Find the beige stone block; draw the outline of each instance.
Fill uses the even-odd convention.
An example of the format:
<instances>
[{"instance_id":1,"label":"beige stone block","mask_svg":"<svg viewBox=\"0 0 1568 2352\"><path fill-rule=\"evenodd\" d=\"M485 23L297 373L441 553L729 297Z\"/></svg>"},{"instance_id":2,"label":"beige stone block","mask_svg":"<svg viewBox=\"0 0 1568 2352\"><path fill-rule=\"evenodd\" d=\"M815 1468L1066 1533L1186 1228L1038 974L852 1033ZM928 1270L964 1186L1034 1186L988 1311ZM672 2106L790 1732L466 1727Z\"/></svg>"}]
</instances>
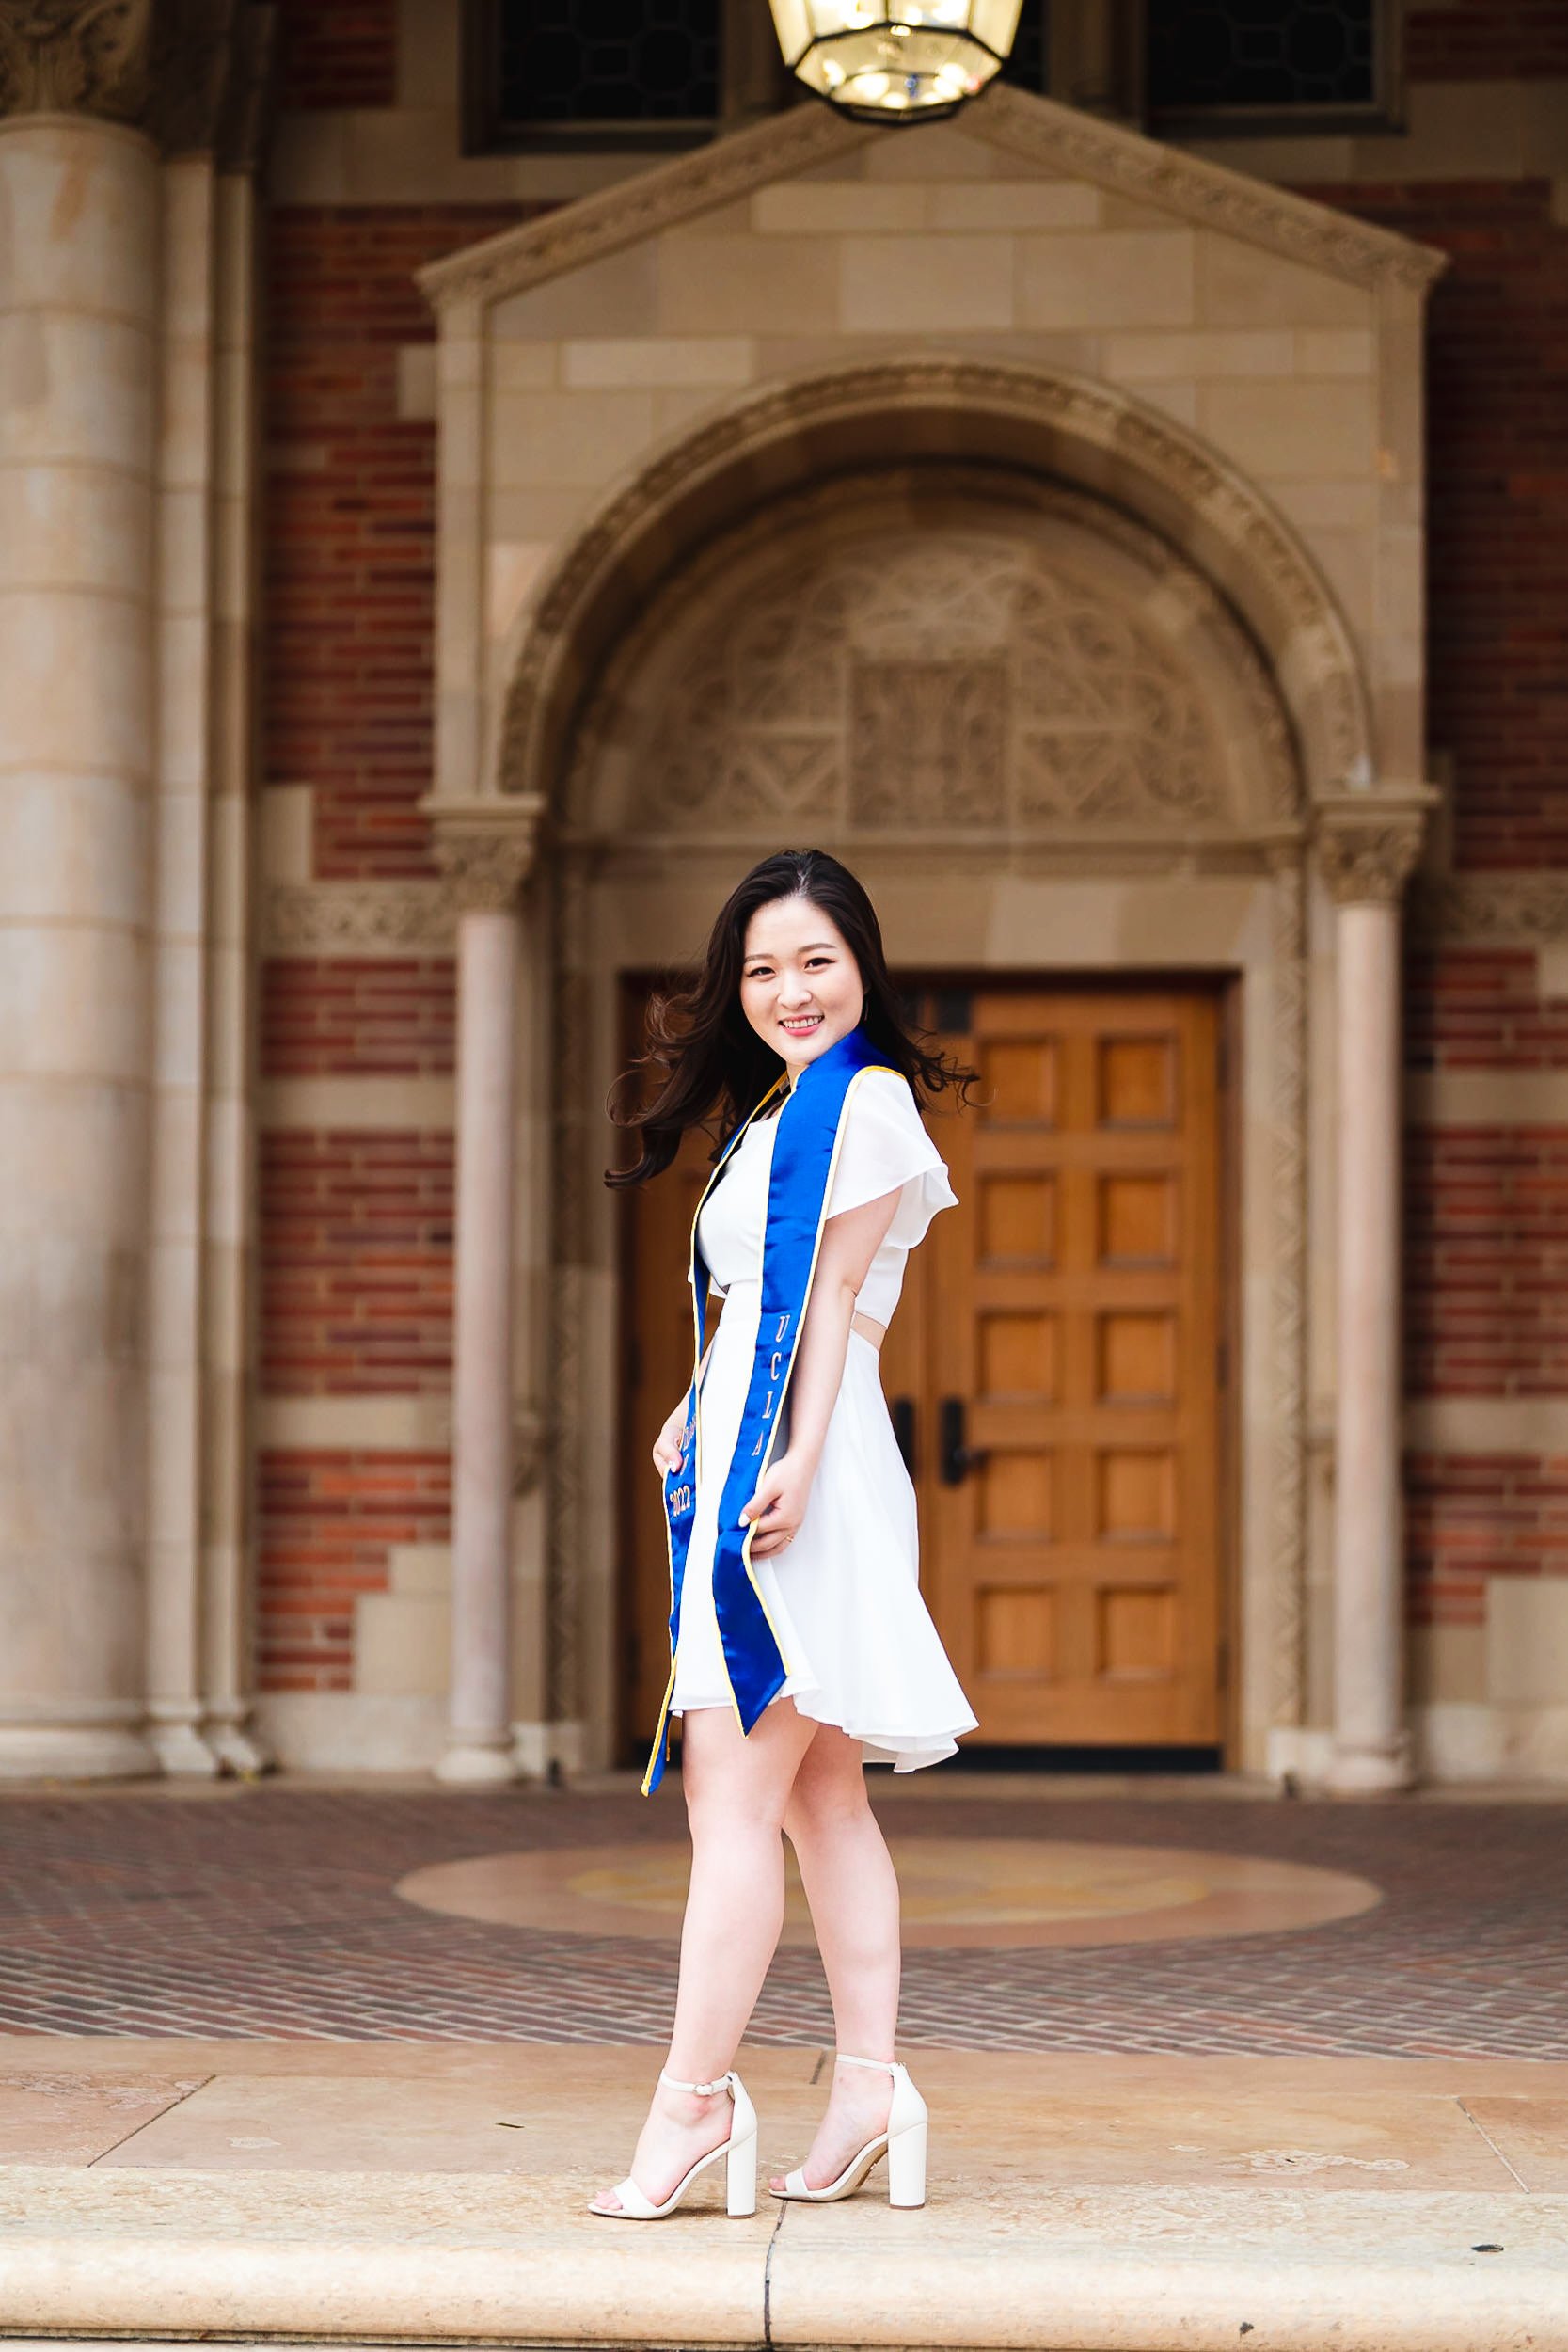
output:
<instances>
[{"instance_id":1,"label":"beige stone block","mask_svg":"<svg viewBox=\"0 0 1568 2352\"><path fill-rule=\"evenodd\" d=\"M936 183L927 191L927 217L932 230L965 232L1053 230L1088 229L1101 225L1103 198L1099 190L1081 181L1000 180Z\"/></svg>"},{"instance_id":2,"label":"beige stone block","mask_svg":"<svg viewBox=\"0 0 1568 2352\"><path fill-rule=\"evenodd\" d=\"M721 396L711 390L692 389L681 390L665 390L655 393L655 413L657 433L661 440L686 432L704 418L721 412L725 405Z\"/></svg>"},{"instance_id":3,"label":"beige stone block","mask_svg":"<svg viewBox=\"0 0 1568 2352\"><path fill-rule=\"evenodd\" d=\"M170 1316L194 1326L196 1305L193 1246L200 1241L201 1209L199 1191L204 1118L200 1097L195 1089L155 1083L152 1109L152 1147L150 1174L148 1230L153 1243L169 1253L167 1267L150 1267L150 1291L166 1328ZM160 1344L157 1360L184 1361L183 1354ZM176 1263L180 1252L186 1252L187 1264Z\"/></svg>"},{"instance_id":4,"label":"beige stone block","mask_svg":"<svg viewBox=\"0 0 1568 2352\"><path fill-rule=\"evenodd\" d=\"M1143 382L1138 387L1139 399L1172 418L1189 430L1196 429L1198 388L1190 381L1174 380L1167 382Z\"/></svg>"},{"instance_id":5,"label":"beige stone block","mask_svg":"<svg viewBox=\"0 0 1568 2352\"><path fill-rule=\"evenodd\" d=\"M162 218L160 315L166 338L204 341L213 326L214 163L208 154L193 154L172 158L163 166L161 196Z\"/></svg>"},{"instance_id":6,"label":"beige stone block","mask_svg":"<svg viewBox=\"0 0 1568 2352\"><path fill-rule=\"evenodd\" d=\"M424 1597L450 1596L451 1578L451 1551L449 1544L426 1543L391 1546L388 1552L388 1569L389 1587L394 1593Z\"/></svg>"},{"instance_id":7,"label":"beige stone block","mask_svg":"<svg viewBox=\"0 0 1568 2352\"><path fill-rule=\"evenodd\" d=\"M487 633L492 641L500 641L509 633L532 586L554 552L551 542L502 542L492 544L488 551Z\"/></svg>"},{"instance_id":8,"label":"beige stone block","mask_svg":"<svg viewBox=\"0 0 1568 2352\"><path fill-rule=\"evenodd\" d=\"M30 119L12 114L0 145L0 207L10 225L0 262L0 311L40 306L138 321L150 317L158 281L158 163L150 140L106 127L84 114L73 118L62 114Z\"/></svg>"},{"instance_id":9,"label":"beige stone block","mask_svg":"<svg viewBox=\"0 0 1568 2352\"><path fill-rule=\"evenodd\" d=\"M356 1604L355 1688L371 1695L443 1695L448 1688L450 1666L451 1605L447 1595L383 1594L361 1594Z\"/></svg>"},{"instance_id":10,"label":"beige stone block","mask_svg":"<svg viewBox=\"0 0 1568 2352\"><path fill-rule=\"evenodd\" d=\"M411 421L431 419L436 414L436 345L427 342L400 346L397 356L397 413L400 419Z\"/></svg>"},{"instance_id":11,"label":"beige stone block","mask_svg":"<svg viewBox=\"0 0 1568 2352\"><path fill-rule=\"evenodd\" d=\"M537 342L496 341L488 348L491 385L495 390L503 392L525 391L554 389L560 380L561 345L553 340L544 339Z\"/></svg>"},{"instance_id":12,"label":"beige stone block","mask_svg":"<svg viewBox=\"0 0 1568 2352\"><path fill-rule=\"evenodd\" d=\"M750 200L750 224L761 234L836 235L913 231L927 226L927 191L920 184L875 184L859 178L849 181L784 182L759 190Z\"/></svg>"},{"instance_id":13,"label":"beige stone block","mask_svg":"<svg viewBox=\"0 0 1568 2352\"><path fill-rule=\"evenodd\" d=\"M450 1447L451 1433L451 1400L445 1393L376 1395L261 1397L255 1406L256 1444L262 1449L340 1451L344 1449L398 1453L443 1451Z\"/></svg>"},{"instance_id":14,"label":"beige stone block","mask_svg":"<svg viewBox=\"0 0 1568 2352\"><path fill-rule=\"evenodd\" d=\"M153 737L146 611L127 598L38 589L0 593L0 705L6 709L0 765L122 776L140 785L149 780Z\"/></svg>"},{"instance_id":15,"label":"beige stone block","mask_svg":"<svg viewBox=\"0 0 1568 2352\"><path fill-rule=\"evenodd\" d=\"M922 125L878 133L863 151L865 178L873 183L911 182L927 186L940 182L986 180L1016 173L1027 168L985 142L966 135L953 123Z\"/></svg>"},{"instance_id":16,"label":"beige stone block","mask_svg":"<svg viewBox=\"0 0 1568 2352\"><path fill-rule=\"evenodd\" d=\"M214 383L209 344L182 342L165 350L158 395L156 461L159 479L163 484L204 489L210 485Z\"/></svg>"},{"instance_id":17,"label":"beige stone block","mask_svg":"<svg viewBox=\"0 0 1568 2352\"><path fill-rule=\"evenodd\" d=\"M0 921L86 919L128 926L146 921L148 914L147 870L150 803L116 778L23 771L0 773Z\"/></svg>"},{"instance_id":18,"label":"beige stone block","mask_svg":"<svg viewBox=\"0 0 1568 2352\"><path fill-rule=\"evenodd\" d=\"M1295 333L1296 367L1305 375L1354 376L1372 373L1376 363L1376 342L1370 330L1356 328L1338 329L1311 328Z\"/></svg>"},{"instance_id":19,"label":"beige stone block","mask_svg":"<svg viewBox=\"0 0 1568 2352\"><path fill-rule=\"evenodd\" d=\"M1107 190L1101 192L1100 224L1104 228L1156 232L1169 230L1173 224L1171 215L1157 205L1149 204Z\"/></svg>"},{"instance_id":20,"label":"beige stone block","mask_svg":"<svg viewBox=\"0 0 1568 2352\"><path fill-rule=\"evenodd\" d=\"M455 1082L444 1077L343 1076L277 1078L261 1081L256 1091L256 1119L262 1129L300 1129L316 1131L441 1133L452 1127Z\"/></svg>"},{"instance_id":21,"label":"beige stone block","mask_svg":"<svg viewBox=\"0 0 1568 2352\"><path fill-rule=\"evenodd\" d=\"M159 1565L165 1559L173 1566L188 1555L187 1547L196 1509L196 1439L198 1385L190 1368L170 1369L150 1366L146 1377L150 1426L157 1431L157 1442L148 1448L146 1530L148 1545Z\"/></svg>"},{"instance_id":22,"label":"beige stone block","mask_svg":"<svg viewBox=\"0 0 1568 2352\"><path fill-rule=\"evenodd\" d=\"M837 248L832 240L800 237L710 236L699 230L671 233L658 242L658 332L678 336L823 331L838 324Z\"/></svg>"},{"instance_id":23,"label":"beige stone block","mask_svg":"<svg viewBox=\"0 0 1568 2352\"><path fill-rule=\"evenodd\" d=\"M561 348L562 382L570 389L736 387L748 383L755 373L755 343L750 337L712 337L570 341Z\"/></svg>"},{"instance_id":24,"label":"beige stone block","mask_svg":"<svg viewBox=\"0 0 1568 2352\"><path fill-rule=\"evenodd\" d=\"M157 632L157 748L160 784L171 789L199 790L206 785L210 738L210 689L208 624L204 613L163 615Z\"/></svg>"},{"instance_id":25,"label":"beige stone block","mask_svg":"<svg viewBox=\"0 0 1568 2352\"><path fill-rule=\"evenodd\" d=\"M1149 233L1131 231L1069 232L1020 238L1020 320L1026 326L1064 329L1182 326L1194 320L1194 233L1186 229Z\"/></svg>"},{"instance_id":26,"label":"beige stone block","mask_svg":"<svg viewBox=\"0 0 1568 2352\"><path fill-rule=\"evenodd\" d=\"M595 487L610 480L647 446L655 431L654 395L644 390L498 395L491 411L491 475L497 485L511 487L555 485Z\"/></svg>"},{"instance_id":27,"label":"beige stone block","mask_svg":"<svg viewBox=\"0 0 1568 2352\"><path fill-rule=\"evenodd\" d=\"M492 333L503 340L531 340L594 336L626 337L658 331L662 241L639 244L507 298L496 306L492 315Z\"/></svg>"},{"instance_id":28,"label":"beige stone block","mask_svg":"<svg viewBox=\"0 0 1568 2352\"><path fill-rule=\"evenodd\" d=\"M1498 1575L1488 1580L1486 1628L1486 1695L1495 1703L1510 1706L1545 1706L1568 1704L1568 1572L1528 1576Z\"/></svg>"},{"instance_id":29,"label":"beige stone block","mask_svg":"<svg viewBox=\"0 0 1568 2352\"><path fill-rule=\"evenodd\" d=\"M1486 1694L1486 1634L1480 1627L1427 1626L1409 1629L1410 1697L1416 1704L1468 1702L1483 1699Z\"/></svg>"},{"instance_id":30,"label":"beige stone block","mask_svg":"<svg viewBox=\"0 0 1568 2352\"><path fill-rule=\"evenodd\" d=\"M128 930L63 922L45 928L8 926L0 957L0 1072L137 1085L145 1081L148 1060L148 955L145 942Z\"/></svg>"},{"instance_id":31,"label":"beige stone block","mask_svg":"<svg viewBox=\"0 0 1568 2352\"><path fill-rule=\"evenodd\" d=\"M1319 481L1290 479L1271 483L1271 497L1293 521L1305 529L1315 526L1356 531L1368 534L1368 545L1379 520L1380 493L1374 481Z\"/></svg>"},{"instance_id":32,"label":"beige stone block","mask_svg":"<svg viewBox=\"0 0 1568 2352\"><path fill-rule=\"evenodd\" d=\"M0 2155L8 2165L88 2166L162 2112L189 2095L199 2084L202 2074L156 2063L77 2079L22 2051L12 2051L0 2079Z\"/></svg>"},{"instance_id":33,"label":"beige stone block","mask_svg":"<svg viewBox=\"0 0 1568 2352\"><path fill-rule=\"evenodd\" d=\"M212 532L212 502L204 487L162 485L155 502L157 606L160 616L200 615L205 622L209 587Z\"/></svg>"},{"instance_id":34,"label":"beige stone block","mask_svg":"<svg viewBox=\"0 0 1568 2352\"><path fill-rule=\"evenodd\" d=\"M1205 230L1198 235L1196 260L1197 317L1206 326L1259 328L1270 326L1370 329L1373 317L1372 297L1361 288L1238 240Z\"/></svg>"},{"instance_id":35,"label":"beige stone block","mask_svg":"<svg viewBox=\"0 0 1568 2352\"><path fill-rule=\"evenodd\" d=\"M420 1772L432 1768L447 1747L446 1703L428 1694L380 1697L357 1692L266 1693L258 1703L255 1721L264 1744L281 1766L305 1770Z\"/></svg>"},{"instance_id":36,"label":"beige stone block","mask_svg":"<svg viewBox=\"0 0 1568 2352\"><path fill-rule=\"evenodd\" d=\"M160 1084L195 1089L201 1084L204 1011L202 953L199 940L158 940L153 965L154 1020L154 1073Z\"/></svg>"},{"instance_id":37,"label":"beige stone block","mask_svg":"<svg viewBox=\"0 0 1568 2352\"><path fill-rule=\"evenodd\" d=\"M163 939L201 940L206 929L206 803L199 791L160 791L155 797L153 815L156 866L153 916L155 928Z\"/></svg>"},{"instance_id":38,"label":"beige stone block","mask_svg":"<svg viewBox=\"0 0 1568 2352\"><path fill-rule=\"evenodd\" d=\"M150 471L153 442L153 358L151 337L141 326L112 318L66 313L21 311L0 316L0 462L96 463L144 477Z\"/></svg>"},{"instance_id":39,"label":"beige stone block","mask_svg":"<svg viewBox=\"0 0 1568 2352\"><path fill-rule=\"evenodd\" d=\"M847 237L840 246L842 323L848 330L941 335L1008 327L1015 324L1013 240L1003 234L964 236L954 234L941 237Z\"/></svg>"},{"instance_id":40,"label":"beige stone block","mask_svg":"<svg viewBox=\"0 0 1568 2352\"><path fill-rule=\"evenodd\" d=\"M1314 526L1304 534L1338 601L1346 619L1364 644L1369 640L1375 625L1377 572L1366 536L1358 532L1340 532Z\"/></svg>"},{"instance_id":41,"label":"beige stone block","mask_svg":"<svg viewBox=\"0 0 1568 2352\"><path fill-rule=\"evenodd\" d=\"M1104 339L1104 364L1107 374L1121 382L1160 381L1197 377L1290 376L1296 359L1291 335L1284 329L1251 333L1241 331L1199 331L1110 335Z\"/></svg>"},{"instance_id":42,"label":"beige stone block","mask_svg":"<svg viewBox=\"0 0 1568 2352\"><path fill-rule=\"evenodd\" d=\"M21 462L0 465L0 561L7 584L19 587L84 587L139 597L149 594L151 566L153 501L150 483L105 470Z\"/></svg>"},{"instance_id":43,"label":"beige stone block","mask_svg":"<svg viewBox=\"0 0 1568 2352\"><path fill-rule=\"evenodd\" d=\"M146 1158L146 1102L138 1087L86 1080L70 1085L46 1073L39 1085L20 1081L0 1089L0 1229L25 1251L79 1240L88 1252L138 1251L145 1241L146 1196L139 1173ZM10 954L11 934L0 931L0 985Z\"/></svg>"},{"instance_id":44,"label":"beige stone block","mask_svg":"<svg viewBox=\"0 0 1568 2352\"><path fill-rule=\"evenodd\" d=\"M306 783L264 787L260 796L259 852L261 874L264 880L298 883L309 882L313 874L313 814L314 787Z\"/></svg>"},{"instance_id":45,"label":"beige stone block","mask_svg":"<svg viewBox=\"0 0 1568 2352\"><path fill-rule=\"evenodd\" d=\"M1255 381L1211 382L1200 387L1199 423L1206 435L1245 469L1264 476L1352 478L1371 474L1375 461L1375 427L1370 387L1357 382L1277 383Z\"/></svg>"},{"instance_id":46,"label":"beige stone block","mask_svg":"<svg viewBox=\"0 0 1568 2352\"><path fill-rule=\"evenodd\" d=\"M592 502L586 488L533 488L493 491L487 504L489 527L497 540L517 542L559 542L581 523Z\"/></svg>"}]
</instances>

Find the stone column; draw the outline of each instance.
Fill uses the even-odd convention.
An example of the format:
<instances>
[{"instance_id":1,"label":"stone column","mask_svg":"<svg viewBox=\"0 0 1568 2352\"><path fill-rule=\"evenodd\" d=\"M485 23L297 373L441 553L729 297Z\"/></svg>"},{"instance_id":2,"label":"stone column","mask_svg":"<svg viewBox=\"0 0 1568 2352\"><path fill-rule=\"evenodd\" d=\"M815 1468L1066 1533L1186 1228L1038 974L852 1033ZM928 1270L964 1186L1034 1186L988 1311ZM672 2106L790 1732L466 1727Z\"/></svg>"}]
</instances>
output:
<instances>
[{"instance_id":1,"label":"stone column","mask_svg":"<svg viewBox=\"0 0 1568 2352\"><path fill-rule=\"evenodd\" d=\"M1403 1542L1401 1466L1401 1014L1400 899L1417 856L1429 795L1390 797L1343 795L1321 808L1320 854L1337 906L1338 1187L1334 1661L1335 1747L1328 1785L1347 1794L1399 1789L1412 1778L1403 1714Z\"/></svg>"},{"instance_id":2,"label":"stone column","mask_svg":"<svg viewBox=\"0 0 1568 2352\"><path fill-rule=\"evenodd\" d=\"M516 1011L519 958L518 895L531 863L536 803L495 801L437 813L436 849L458 910L458 1031L454 1345L452 1427L453 1504L449 1745L435 1772L443 1782L487 1783L515 1778L512 1693L512 1514L514 1485L513 1332Z\"/></svg>"},{"instance_id":3,"label":"stone column","mask_svg":"<svg viewBox=\"0 0 1568 2352\"><path fill-rule=\"evenodd\" d=\"M7 846L0 870L0 1772L83 1777L150 1770L143 1737L141 1543L150 1038L150 799L153 755L153 485L159 156L146 135L89 114L34 112L0 117L0 837ZM7 98L39 107L78 103L81 84L55 90L62 40L37 10L27 29L13 27ZM134 10L125 11L82 74L107 72Z\"/></svg>"}]
</instances>

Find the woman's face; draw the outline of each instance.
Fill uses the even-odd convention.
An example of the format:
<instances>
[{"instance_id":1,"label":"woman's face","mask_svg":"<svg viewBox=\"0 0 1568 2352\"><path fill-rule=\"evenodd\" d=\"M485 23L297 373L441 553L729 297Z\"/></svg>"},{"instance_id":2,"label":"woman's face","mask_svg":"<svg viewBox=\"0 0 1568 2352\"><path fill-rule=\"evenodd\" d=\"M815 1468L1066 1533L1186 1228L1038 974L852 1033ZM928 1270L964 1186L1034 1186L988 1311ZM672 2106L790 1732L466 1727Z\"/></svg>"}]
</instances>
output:
<instances>
[{"instance_id":1,"label":"woman's face","mask_svg":"<svg viewBox=\"0 0 1568 2352\"><path fill-rule=\"evenodd\" d=\"M755 1033L785 1061L793 1076L858 1025L865 994L858 964L846 940L831 918L806 898L792 897L768 903L752 915L746 933L740 984L741 1006Z\"/></svg>"}]
</instances>

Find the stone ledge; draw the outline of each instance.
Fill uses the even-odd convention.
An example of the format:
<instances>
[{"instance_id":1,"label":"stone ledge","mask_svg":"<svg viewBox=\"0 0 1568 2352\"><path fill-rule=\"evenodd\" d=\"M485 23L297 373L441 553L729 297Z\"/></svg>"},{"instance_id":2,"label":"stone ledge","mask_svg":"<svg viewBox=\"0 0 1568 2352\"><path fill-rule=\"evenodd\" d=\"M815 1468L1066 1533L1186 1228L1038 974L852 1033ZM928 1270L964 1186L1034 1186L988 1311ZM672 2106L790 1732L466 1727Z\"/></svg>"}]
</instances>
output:
<instances>
[{"instance_id":1,"label":"stone ledge","mask_svg":"<svg viewBox=\"0 0 1568 2352\"><path fill-rule=\"evenodd\" d=\"M8 2219L0 2229L0 2328L8 2333L231 2334L353 2343L370 2338L562 2346L565 2344L1037 2347L1047 2352L1231 2352L1245 2332L1275 2352L1460 2352L1568 2348L1568 2197L1306 2191L1296 2188L1052 2190L1015 2177L911 2215L869 2197L837 2208L783 2214L764 2196L755 2219L731 2224L704 2205L664 2229L598 2224L575 2208L582 2183L402 2173L70 2172L29 2165L6 2169Z\"/></svg>"}]
</instances>

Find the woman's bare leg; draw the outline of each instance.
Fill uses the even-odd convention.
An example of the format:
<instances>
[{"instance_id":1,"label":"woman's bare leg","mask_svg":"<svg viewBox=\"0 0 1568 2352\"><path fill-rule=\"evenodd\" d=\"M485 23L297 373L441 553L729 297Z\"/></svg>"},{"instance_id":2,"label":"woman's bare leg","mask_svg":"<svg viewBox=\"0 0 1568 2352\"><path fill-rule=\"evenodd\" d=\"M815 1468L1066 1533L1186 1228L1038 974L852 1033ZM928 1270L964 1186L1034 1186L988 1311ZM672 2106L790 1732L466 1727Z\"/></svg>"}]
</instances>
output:
<instances>
[{"instance_id":1,"label":"woman's bare leg","mask_svg":"<svg viewBox=\"0 0 1568 2352\"><path fill-rule=\"evenodd\" d=\"M784 1822L796 1852L832 2000L837 2047L855 2056L890 2059L894 2057L900 1979L899 1895L894 1865L867 1799L860 1744L836 1727L822 1726L797 1773ZM863 2069L836 2068L825 2114L804 2167L808 2187L821 2187L836 2178L855 2153L887 2125L893 2078Z\"/></svg>"},{"instance_id":2,"label":"woman's bare leg","mask_svg":"<svg viewBox=\"0 0 1568 2352\"><path fill-rule=\"evenodd\" d=\"M778 1941L785 1894L781 1829L792 1785L819 1728L785 1699L769 1707L746 1737L730 1708L705 1708L684 1715L682 1775L694 1851L683 1928L678 1992L667 2071L681 2080L710 2081L730 2068ZM698 2157L728 2137L730 2102L723 2091L705 2098L658 2086L632 2161L631 2176L653 2203L662 2202ZM593 2201L603 2210L619 2209L612 2192Z\"/></svg>"}]
</instances>

